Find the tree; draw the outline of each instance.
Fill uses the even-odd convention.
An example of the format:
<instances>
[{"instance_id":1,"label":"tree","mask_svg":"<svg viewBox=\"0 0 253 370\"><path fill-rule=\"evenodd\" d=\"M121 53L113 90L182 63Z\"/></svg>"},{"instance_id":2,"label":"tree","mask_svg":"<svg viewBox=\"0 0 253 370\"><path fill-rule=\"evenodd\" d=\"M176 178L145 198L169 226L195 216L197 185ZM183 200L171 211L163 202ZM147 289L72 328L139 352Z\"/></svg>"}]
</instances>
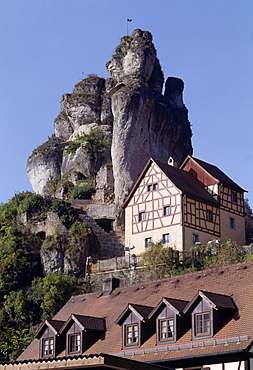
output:
<instances>
[{"instance_id":1,"label":"tree","mask_svg":"<svg viewBox=\"0 0 253 370\"><path fill-rule=\"evenodd\" d=\"M98 170L101 165L102 155L110 146L111 142L110 141L109 135L105 134L99 127L95 127L90 130L89 134L78 135L76 139L68 144L65 150L67 155L68 154L73 156L76 152L78 148L82 149L84 153L88 154L91 160L93 168L93 176L95 176Z\"/></svg>"},{"instance_id":2,"label":"tree","mask_svg":"<svg viewBox=\"0 0 253 370\"><path fill-rule=\"evenodd\" d=\"M171 275L173 270L175 270L179 265L179 252L174 249L170 247L165 247L162 242L163 241L159 241L155 243L151 243L149 248L142 254L141 259L141 264L144 268L144 276L146 280L153 280L160 279L167 275Z\"/></svg>"},{"instance_id":3,"label":"tree","mask_svg":"<svg viewBox=\"0 0 253 370\"><path fill-rule=\"evenodd\" d=\"M246 244L248 245L252 243L253 243L253 213L251 207L250 209L249 200L247 199L245 199L245 232Z\"/></svg>"},{"instance_id":4,"label":"tree","mask_svg":"<svg viewBox=\"0 0 253 370\"><path fill-rule=\"evenodd\" d=\"M75 288L75 284L76 282L74 278L71 278L59 272L48 275L43 278L37 278L33 280L32 285L32 293L31 297L38 305L42 311L41 318L48 318L54 316L67 300L69 299Z\"/></svg>"}]
</instances>

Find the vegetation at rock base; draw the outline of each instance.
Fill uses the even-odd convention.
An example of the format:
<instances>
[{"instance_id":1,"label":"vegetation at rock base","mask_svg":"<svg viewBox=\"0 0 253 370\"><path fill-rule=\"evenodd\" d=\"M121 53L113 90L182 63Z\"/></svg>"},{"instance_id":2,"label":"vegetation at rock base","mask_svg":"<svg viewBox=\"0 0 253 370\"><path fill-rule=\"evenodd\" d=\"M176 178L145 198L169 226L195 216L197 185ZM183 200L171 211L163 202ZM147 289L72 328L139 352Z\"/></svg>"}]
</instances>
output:
<instances>
[{"instance_id":1,"label":"vegetation at rock base","mask_svg":"<svg viewBox=\"0 0 253 370\"><path fill-rule=\"evenodd\" d=\"M93 193L94 195L95 191L95 188L93 183L91 182L87 182L87 183L81 186L73 188L70 194L70 198L73 199L90 199Z\"/></svg>"},{"instance_id":2,"label":"vegetation at rock base","mask_svg":"<svg viewBox=\"0 0 253 370\"><path fill-rule=\"evenodd\" d=\"M29 222L35 222L44 218L47 211L51 211L57 213L60 219L70 231L71 240L75 240L76 243L81 243L90 230L87 226L78 221L78 214L68 203L55 199L51 199L27 192L15 195L8 203L0 205L0 361L15 360L21 352L31 341L34 330L44 318L51 318L71 296L75 293L78 285L78 293L90 291L90 284L83 279L64 275L61 271L43 277L41 270L39 250L40 246L37 235L27 234L21 220L20 216L25 212L29 218Z\"/></svg>"},{"instance_id":3,"label":"vegetation at rock base","mask_svg":"<svg viewBox=\"0 0 253 370\"><path fill-rule=\"evenodd\" d=\"M87 237L92 232L88 226L79 221L77 212L66 202L52 198L47 198L28 192L15 195L8 203L0 205L0 361L14 360L30 342L34 332L43 319L52 317L73 294L80 294L92 291L90 283L84 280L84 277L66 276L61 271L44 276L41 270L40 253L54 247L61 237L56 230L54 234L48 236L42 241L38 241L38 236L28 233L21 221L22 215L26 214L27 223L36 223L45 220L47 212L55 212L68 230L69 238L68 246L64 247L69 249L69 257L74 261L74 256L78 256L77 251L83 250ZM165 246L160 242L151 245L142 256L141 262L146 280L152 280L174 275L245 261L252 259L252 255L248 255L229 239L226 243L214 244L207 246L197 246L186 252L180 252L173 248ZM253 215L247 200L246 203L246 233L247 243L252 242L253 232Z\"/></svg>"}]
</instances>

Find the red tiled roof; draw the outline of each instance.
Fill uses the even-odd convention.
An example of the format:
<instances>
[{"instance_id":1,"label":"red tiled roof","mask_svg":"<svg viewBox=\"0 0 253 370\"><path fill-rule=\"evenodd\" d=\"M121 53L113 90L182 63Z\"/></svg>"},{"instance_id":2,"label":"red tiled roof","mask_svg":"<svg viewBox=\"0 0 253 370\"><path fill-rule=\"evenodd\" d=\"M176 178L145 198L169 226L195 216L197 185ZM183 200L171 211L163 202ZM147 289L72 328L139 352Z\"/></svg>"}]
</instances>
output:
<instances>
[{"instance_id":1,"label":"red tiled roof","mask_svg":"<svg viewBox=\"0 0 253 370\"><path fill-rule=\"evenodd\" d=\"M101 297L101 291L72 297L55 316L54 320L66 321L72 313L83 316L92 316L95 311L97 317L102 317L106 319L107 330L102 338L93 343L83 354L88 355L98 353L105 353L134 359L146 362L159 362L167 359L190 358L197 356L214 356L219 353L229 354L243 352L249 349L253 341L253 261L177 276L156 281L125 287L116 288L111 294L105 297ZM200 289L215 305L230 308L227 297L232 296L238 308L238 314L216 332L212 338L204 340L192 340L190 329L178 339L176 343L161 345L156 345L156 336L154 332L139 348L134 349L122 350L122 328L114 322L121 315L130 302L134 302L135 307L146 305L155 308L164 297L171 297L168 299L191 301ZM35 339L21 355L20 360L39 358L39 340Z\"/></svg>"},{"instance_id":2,"label":"red tiled roof","mask_svg":"<svg viewBox=\"0 0 253 370\"><path fill-rule=\"evenodd\" d=\"M238 191L240 192L244 192L245 190L243 189L238 185L231 179L222 171L216 166L203 161L194 157L192 157L195 162L196 162L210 174L215 178L220 181L223 185L227 185L228 187Z\"/></svg>"}]
</instances>

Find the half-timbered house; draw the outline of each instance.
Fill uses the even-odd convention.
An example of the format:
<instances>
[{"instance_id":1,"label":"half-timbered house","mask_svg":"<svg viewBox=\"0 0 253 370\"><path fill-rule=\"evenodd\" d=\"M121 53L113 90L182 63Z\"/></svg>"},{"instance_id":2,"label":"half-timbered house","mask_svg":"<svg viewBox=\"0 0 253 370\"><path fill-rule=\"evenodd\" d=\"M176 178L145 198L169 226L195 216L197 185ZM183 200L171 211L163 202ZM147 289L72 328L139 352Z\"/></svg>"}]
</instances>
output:
<instances>
[{"instance_id":1,"label":"half-timbered house","mask_svg":"<svg viewBox=\"0 0 253 370\"><path fill-rule=\"evenodd\" d=\"M160 241L179 250L187 250L197 243L205 245L214 239L224 241L228 238L243 246L245 242L244 209L243 189L234 182L218 168L195 158L188 156L180 168L153 159L149 160L143 171L123 205L125 209L125 242L126 250L134 248L134 254L141 254L153 242Z\"/></svg>"}]
</instances>

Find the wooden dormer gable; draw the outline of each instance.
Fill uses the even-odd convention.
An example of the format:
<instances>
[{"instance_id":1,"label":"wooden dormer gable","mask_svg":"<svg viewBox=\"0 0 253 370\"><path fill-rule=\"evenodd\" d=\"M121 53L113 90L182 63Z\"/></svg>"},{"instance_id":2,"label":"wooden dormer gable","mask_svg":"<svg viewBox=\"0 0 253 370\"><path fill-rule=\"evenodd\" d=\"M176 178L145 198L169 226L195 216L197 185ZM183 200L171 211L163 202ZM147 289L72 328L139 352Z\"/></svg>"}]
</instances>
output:
<instances>
[{"instance_id":1,"label":"wooden dormer gable","mask_svg":"<svg viewBox=\"0 0 253 370\"><path fill-rule=\"evenodd\" d=\"M200 290L192 300L186 306L183 311L187 315L191 315L192 331L192 339L203 339L213 337L218 330L222 327L229 321L230 321L235 314L238 308L232 296L229 296Z\"/></svg>"},{"instance_id":2,"label":"wooden dormer gable","mask_svg":"<svg viewBox=\"0 0 253 370\"><path fill-rule=\"evenodd\" d=\"M188 156L182 164L180 168L185 171L189 172L199 180L205 187L209 187L215 184L224 186L233 190L240 193L244 193L245 191L222 171L218 167L198 159L190 156Z\"/></svg>"},{"instance_id":3,"label":"wooden dormer gable","mask_svg":"<svg viewBox=\"0 0 253 370\"><path fill-rule=\"evenodd\" d=\"M207 165L205 168L203 165L205 162L196 159L196 158L189 156L187 156L187 157L180 167L183 170L190 173L197 179L206 187L208 187L212 185L218 185L220 181L215 175L214 177L214 171L208 171Z\"/></svg>"},{"instance_id":4,"label":"wooden dormer gable","mask_svg":"<svg viewBox=\"0 0 253 370\"><path fill-rule=\"evenodd\" d=\"M153 307L141 305L133 304L129 304L118 318L115 323L122 326L122 349L134 348L138 347L150 336L154 333L155 327L154 323L148 319L150 313L153 309Z\"/></svg>"},{"instance_id":5,"label":"wooden dormer gable","mask_svg":"<svg viewBox=\"0 0 253 370\"><path fill-rule=\"evenodd\" d=\"M183 310L189 302L187 301L177 299L167 298L164 297L152 311L149 315L149 320L156 319L156 338L157 344L161 344L170 343L176 342L189 328L189 324L185 319L185 315L183 314Z\"/></svg>"},{"instance_id":6,"label":"wooden dormer gable","mask_svg":"<svg viewBox=\"0 0 253 370\"><path fill-rule=\"evenodd\" d=\"M64 321L56 320L45 320L40 326L36 332L34 336L34 338L36 338L40 340L40 358L54 357L58 355L61 351L63 346L62 345L60 337L60 330L63 325L64 325Z\"/></svg>"},{"instance_id":7,"label":"wooden dormer gable","mask_svg":"<svg viewBox=\"0 0 253 370\"><path fill-rule=\"evenodd\" d=\"M76 355L81 354L99 338L106 331L105 320L102 318L72 314L64 324L60 330L60 334L66 338L66 355Z\"/></svg>"}]
</instances>

